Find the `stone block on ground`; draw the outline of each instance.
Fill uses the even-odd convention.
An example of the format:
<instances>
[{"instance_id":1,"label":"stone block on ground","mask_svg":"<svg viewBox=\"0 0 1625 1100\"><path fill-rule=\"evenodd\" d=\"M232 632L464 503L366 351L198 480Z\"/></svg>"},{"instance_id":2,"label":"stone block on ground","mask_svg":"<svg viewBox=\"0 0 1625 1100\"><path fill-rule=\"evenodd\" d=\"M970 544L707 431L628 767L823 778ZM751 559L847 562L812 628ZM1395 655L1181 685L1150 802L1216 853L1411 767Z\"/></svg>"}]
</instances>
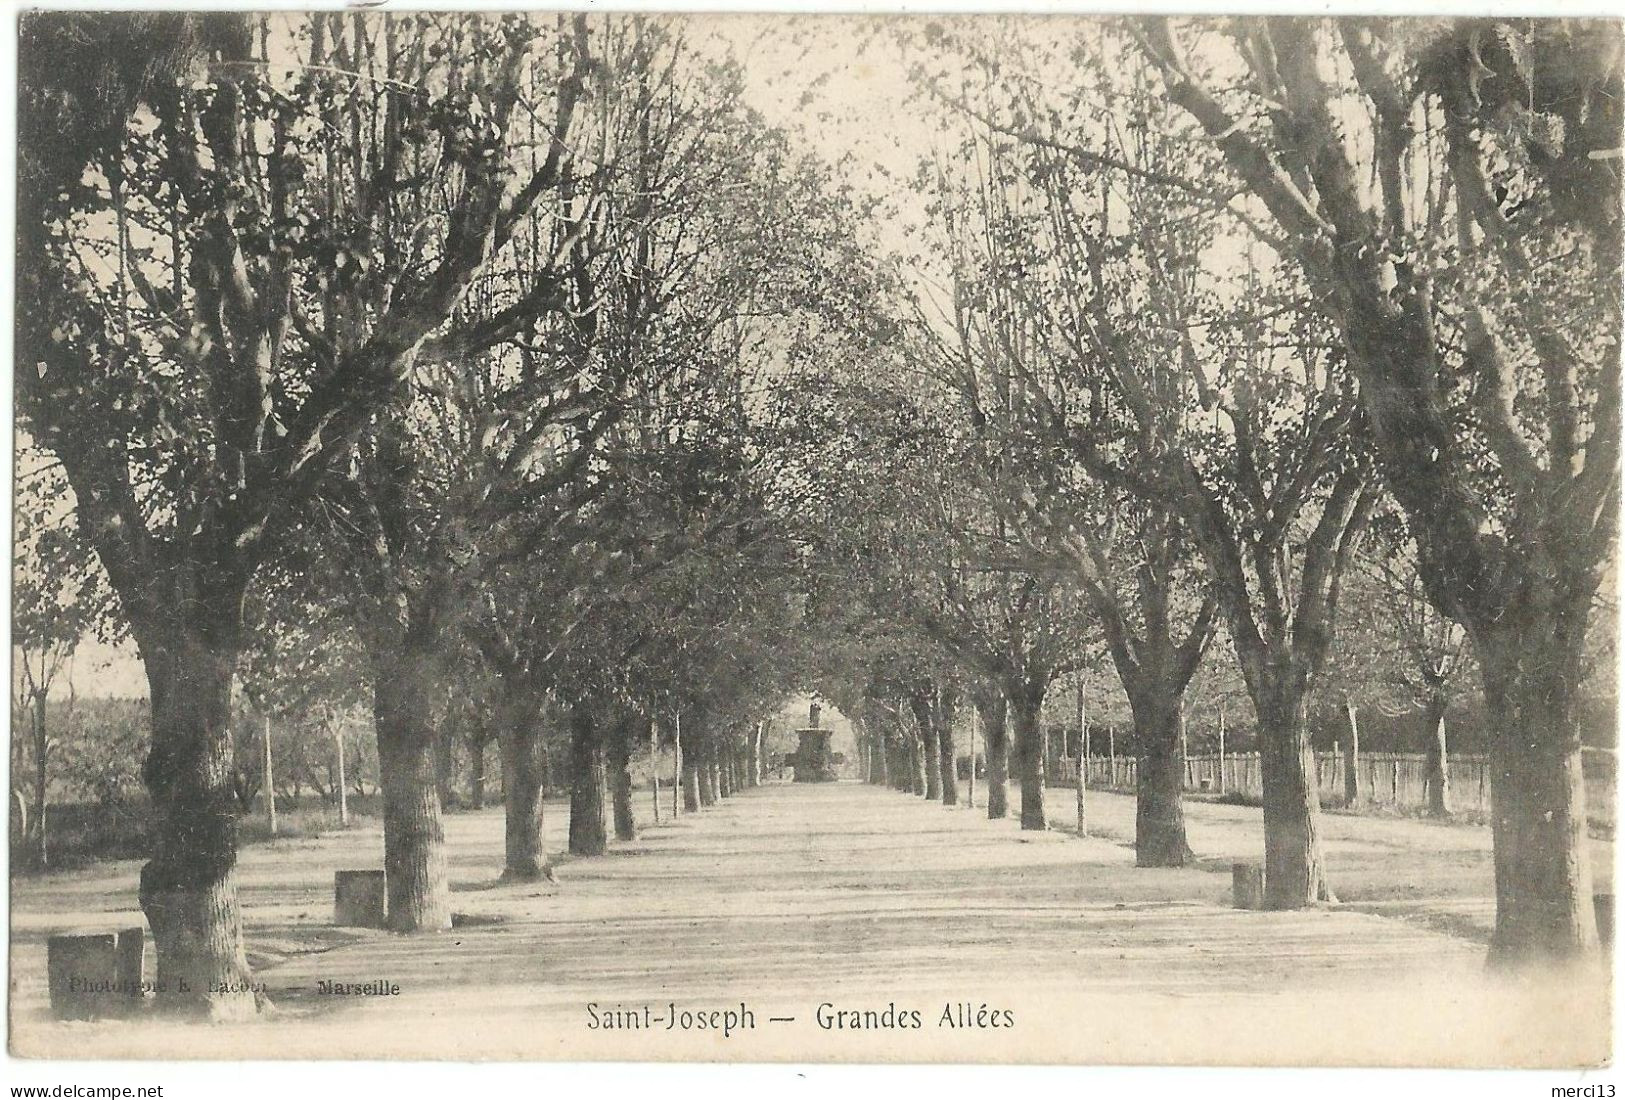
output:
<instances>
[{"instance_id":1,"label":"stone block on ground","mask_svg":"<svg viewBox=\"0 0 1625 1100\"><path fill-rule=\"evenodd\" d=\"M335 872L334 883L335 909L335 925L343 927L385 928L387 891L384 870L348 870Z\"/></svg>"},{"instance_id":2,"label":"stone block on ground","mask_svg":"<svg viewBox=\"0 0 1625 1100\"><path fill-rule=\"evenodd\" d=\"M114 933L51 935L47 943L47 976L51 1009L59 1020L88 1020L111 1014L123 996L118 989L118 974L116 937Z\"/></svg>"},{"instance_id":3,"label":"stone block on ground","mask_svg":"<svg viewBox=\"0 0 1625 1100\"><path fill-rule=\"evenodd\" d=\"M1253 910L1262 909L1264 905L1265 876L1263 864L1248 862L1235 862L1233 866L1233 904L1235 908Z\"/></svg>"}]
</instances>

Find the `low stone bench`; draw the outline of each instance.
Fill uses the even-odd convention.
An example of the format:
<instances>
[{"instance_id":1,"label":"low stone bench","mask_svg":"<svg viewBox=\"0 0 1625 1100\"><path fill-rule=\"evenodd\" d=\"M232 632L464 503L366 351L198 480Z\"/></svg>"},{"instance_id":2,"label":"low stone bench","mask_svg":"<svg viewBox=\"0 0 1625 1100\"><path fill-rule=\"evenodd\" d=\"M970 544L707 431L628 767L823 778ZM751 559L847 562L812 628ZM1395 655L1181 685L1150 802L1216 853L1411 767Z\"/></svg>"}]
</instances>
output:
<instances>
[{"instance_id":1,"label":"low stone bench","mask_svg":"<svg viewBox=\"0 0 1625 1100\"><path fill-rule=\"evenodd\" d=\"M135 927L107 933L52 935L47 942L47 968L49 999L53 1014L60 1020L86 1020L130 1013L140 1006L142 1000L145 956L145 930Z\"/></svg>"},{"instance_id":2,"label":"low stone bench","mask_svg":"<svg viewBox=\"0 0 1625 1100\"><path fill-rule=\"evenodd\" d=\"M1251 862L1235 862L1233 866L1233 907L1240 909L1256 910L1264 908L1265 872L1263 864Z\"/></svg>"},{"instance_id":3,"label":"low stone bench","mask_svg":"<svg viewBox=\"0 0 1625 1100\"><path fill-rule=\"evenodd\" d=\"M335 925L349 927L384 928L386 920L386 880L384 870L342 870L335 872L334 886L335 906Z\"/></svg>"}]
</instances>

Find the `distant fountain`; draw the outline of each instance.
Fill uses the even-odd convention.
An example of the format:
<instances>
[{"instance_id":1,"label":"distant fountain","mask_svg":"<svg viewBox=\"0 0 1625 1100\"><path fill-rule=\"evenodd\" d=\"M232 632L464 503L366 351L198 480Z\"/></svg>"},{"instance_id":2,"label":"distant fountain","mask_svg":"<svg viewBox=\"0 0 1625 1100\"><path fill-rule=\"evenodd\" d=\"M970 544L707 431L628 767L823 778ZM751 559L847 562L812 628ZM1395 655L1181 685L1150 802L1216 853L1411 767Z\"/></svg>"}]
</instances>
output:
<instances>
[{"instance_id":1,"label":"distant fountain","mask_svg":"<svg viewBox=\"0 0 1625 1100\"><path fill-rule=\"evenodd\" d=\"M820 727L820 706L815 702L809 707L809 723L807 727L797 730L799 741L797 749L788 762L794 767L794 782L831 782L837 779L835 768L844 761L844 754L832 752L831 747L832 730Z\"/></svg>"}]
</instances>

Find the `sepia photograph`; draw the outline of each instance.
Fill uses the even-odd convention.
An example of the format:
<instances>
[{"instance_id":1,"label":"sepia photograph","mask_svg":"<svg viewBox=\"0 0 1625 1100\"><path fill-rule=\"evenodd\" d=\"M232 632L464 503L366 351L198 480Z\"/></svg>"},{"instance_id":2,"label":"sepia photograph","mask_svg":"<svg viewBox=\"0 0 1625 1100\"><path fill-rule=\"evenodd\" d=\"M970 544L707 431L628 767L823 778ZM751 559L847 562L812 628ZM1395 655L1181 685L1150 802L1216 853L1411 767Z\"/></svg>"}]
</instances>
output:
<instances>
[{"instance_id":1,"label":"sepia photograph","mask_svg":"<svg viewBox=\"0 0 1625 1100\"><path fill-rule=\"evenodd\" d=\"M671 11L175 7L13 10L12 528L7 1007L10 1066L222 1060L1533 1069L1527 1096L1556 1096L1613 1064L1625 22L1577 15Z\"/></svg>"}]
</instances>

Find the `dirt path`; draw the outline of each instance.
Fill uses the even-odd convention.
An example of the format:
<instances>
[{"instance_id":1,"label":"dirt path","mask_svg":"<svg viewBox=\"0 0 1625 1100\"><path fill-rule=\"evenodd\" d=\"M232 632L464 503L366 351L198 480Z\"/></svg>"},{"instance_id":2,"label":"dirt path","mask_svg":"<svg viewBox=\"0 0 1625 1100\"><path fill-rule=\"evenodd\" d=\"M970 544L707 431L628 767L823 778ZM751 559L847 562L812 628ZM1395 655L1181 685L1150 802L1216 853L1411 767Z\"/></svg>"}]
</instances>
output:
<instances>
[{"instance_id":1,"label":"dirt path","mask_svg":"<svg viewBox=\"0 0 1625 1100\"><path fill-rule=\"evenodd\" d=\"M1607 1000L1589 981L1538 990L1498 988L1482 980L1481 945L1416 924L1343 908L1296 913L1239 912L1228 907L1229 879L1201 869L1139 870L1119 841L1038 833L881 789L846 783L826 786L767 785L619 846L607 857L561 863L558 886L500 886L501 810L452 816L447 823L459 929L420 938L330 927L332 871L374 865L382 843L376 829L254 847L241 860L249 943L279 1012L260 1024L205 1028L161 1021L54 1024L45 1019L43 936L62 927L113 927L134 920L135 863L16 882L13 895L13 1051L112 1056L671 1058L1179 1062L1569 1064L1605 1056ZM1192 843L1214 854L1246 824L1195 810ZM721 1025L725 1008L749 1011L751 1028L686 1030L664 1026L669 1004ZM321 981L399 984L398 996L341 998L317 992ZM870 1010L872 1023L919 1020L920 1027L824 1027L838 1010ZM641 1018L648 1004L652 1027L603 1028L610 1009ZM1098 798L1099 826L1116 831L1121 799ZM566 815L550 811L548 840L562 844ZM972 1020L1011 1026L959 1026L964 1003Z\"/></svg>"}]
</instances>

